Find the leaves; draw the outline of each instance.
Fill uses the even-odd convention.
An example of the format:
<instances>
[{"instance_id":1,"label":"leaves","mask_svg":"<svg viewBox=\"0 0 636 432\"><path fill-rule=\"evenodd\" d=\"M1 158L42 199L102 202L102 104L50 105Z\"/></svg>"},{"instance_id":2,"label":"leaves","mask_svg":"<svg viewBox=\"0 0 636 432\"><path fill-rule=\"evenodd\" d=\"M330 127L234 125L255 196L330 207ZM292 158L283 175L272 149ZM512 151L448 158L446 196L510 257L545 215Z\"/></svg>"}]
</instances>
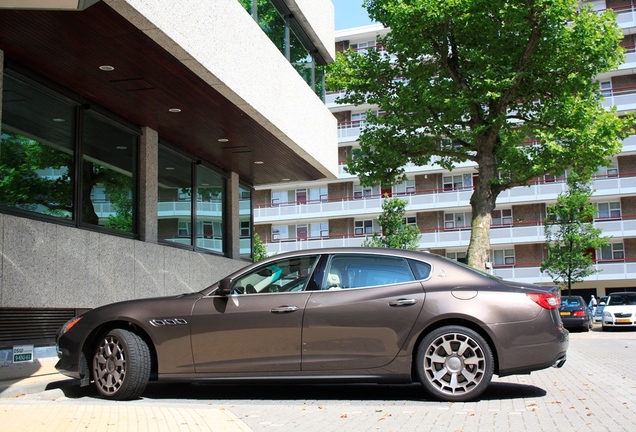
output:
<instances>
[{"instance_id":1,"label":"leaves","mask_svg":"<svg viewBox=\"0 0 636 432\"><path fill-rule=\"evenodd\" d=\"M366 0L364 4L372 19L391 29L387 36L378 41L392 57L377 49L361 53L351 50L340 54L328 70L327 87L331 90L345 90L340 102L357 105L369 104L378 106L383 115L366 115L367 126L359 137L360 147L347 162L349 172L359 177L362 184L389 186L404 180L404 168L409 162L418 165L433 163L449 170L463 162L474 162L482 180L476 186L472 203L486 203L472 210L474 215L481 214L480 226L474 226L468 253L470 265L483 268L483 262L472 262L473 256L487 257L487 253L472 254L473 240L489 236L485 217L494 210L498 194L507 189L528 184L541 175L563 173L569 168L592 172L621 150L621 140L631 132L632 116L619 117L614 111L606 111L601 105L597 75L617 67L624 59L619 44L623 36L611 11L599 13L580 7L576 0Z\"/></svg>"},{"instance_id":2,"label":"leaves","mask_svg":"<svg viewBox=\"0 0 636 432\"><path fill-rule=\"evenodd\" d=\"M397 198L390 198L386 194L382 206L383 213L378 217L378 222L382 228L382 234L374 232L372 237L367 238L362 245L364 247L379 247L418 250L420 233L418 229L414 226L405 224L404 219L405 209L407 201Z\"/></svg>"}]
</instances>

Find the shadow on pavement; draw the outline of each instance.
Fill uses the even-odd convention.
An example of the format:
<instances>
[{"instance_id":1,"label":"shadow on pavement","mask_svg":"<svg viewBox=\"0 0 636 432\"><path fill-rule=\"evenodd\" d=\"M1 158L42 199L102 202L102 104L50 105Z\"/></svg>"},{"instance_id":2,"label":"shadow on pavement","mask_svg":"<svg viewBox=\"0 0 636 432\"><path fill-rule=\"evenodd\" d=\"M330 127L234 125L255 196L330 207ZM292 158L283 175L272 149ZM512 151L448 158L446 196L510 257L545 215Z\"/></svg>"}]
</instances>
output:
<instances>
[{"instance_id":1,"label":"shadow on pavement","mask_svg":"<svg viewBox=\"0 0 636 432\"><path fill-rule=\"evenodd\" d=\"M177 400L181 399L196 400L238 401L243 400L255 401L306 400L335 400L396 401L403 400L429 402L433 401L420 384L402 385L360 384L309 384L305 385L293 384L262 384L258 385L250 384L219 384L197 383L190 384L172 383L150 383L143 395L143 399L158 400ZM533 385L514 383L492 382L479 400L505 400L525 398L542 397L546 395L546 391ZM67 398L99 397L93 386L86 387L70 386L61 388Z\"/></svg>"}]
</instances>

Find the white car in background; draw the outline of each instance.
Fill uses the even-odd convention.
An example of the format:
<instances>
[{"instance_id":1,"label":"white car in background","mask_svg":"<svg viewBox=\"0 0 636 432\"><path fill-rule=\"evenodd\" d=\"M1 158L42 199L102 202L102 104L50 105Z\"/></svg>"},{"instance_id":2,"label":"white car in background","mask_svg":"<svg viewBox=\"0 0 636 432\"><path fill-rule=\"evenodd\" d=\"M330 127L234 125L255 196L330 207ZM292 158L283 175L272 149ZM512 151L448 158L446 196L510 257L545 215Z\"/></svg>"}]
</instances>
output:
<instances>
[{"instance_id":1,"label":"white car in background","mask_svg":"<svg viewBox=\"0 0 636 432\"><path fill-rule=\"evenodd\" d=\"M603 310L602 323L602 329L605 331L615 328L624 327L636 327L636 292L620 292L610 294L606 302L606 305Z\"/></svg>"}]
</instances>

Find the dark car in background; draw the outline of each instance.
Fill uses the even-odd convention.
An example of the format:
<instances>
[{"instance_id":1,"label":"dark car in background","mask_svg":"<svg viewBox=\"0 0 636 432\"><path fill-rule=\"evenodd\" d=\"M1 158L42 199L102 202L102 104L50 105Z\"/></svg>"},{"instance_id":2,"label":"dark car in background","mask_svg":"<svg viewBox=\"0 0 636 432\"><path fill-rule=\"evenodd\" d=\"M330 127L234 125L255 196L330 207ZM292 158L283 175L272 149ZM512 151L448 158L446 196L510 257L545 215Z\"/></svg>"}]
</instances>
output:
<instances>
[{"instance_id":1,"label":"dark car in background","mask_svg":"<svg viewBox=\"0 0 636 432\"><path fill-rule=\"evenodd\" d=\"M96 308L66 323L58 333L58 371L80 380L82 386L93 382L102 397L120 400L138 398L149 381L214 382L356 382L420 383L435 398L448 401L474 400L487 388L493 375L525 374L553 366L563 366L570 337L560 321L558 288L509 282L431 253L379 248L334 248L301 251L277 255L249 266L199 292L169 297L125 301Z\"/></svg>"},{"instance_id":2,"label":"dark car in background","mask_svg":"<svg viewBox=\"0 0 636 432\"><path fill-rule=\"evenodd\" d=\"M564 326L570 330L576 329L584 331L589 331L593 326L593 319L592 310L588 306L584 299L580 296L561 296L561 305L559 309L559 313Z\"/></svg>"}]
</instances>

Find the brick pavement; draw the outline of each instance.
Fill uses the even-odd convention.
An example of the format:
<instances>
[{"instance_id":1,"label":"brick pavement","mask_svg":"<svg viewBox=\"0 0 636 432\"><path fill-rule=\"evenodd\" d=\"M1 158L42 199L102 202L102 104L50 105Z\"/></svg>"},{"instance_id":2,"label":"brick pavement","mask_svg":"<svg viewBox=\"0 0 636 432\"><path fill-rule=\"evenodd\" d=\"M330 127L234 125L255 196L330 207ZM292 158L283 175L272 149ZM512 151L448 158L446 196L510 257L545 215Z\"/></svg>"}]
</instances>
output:
<instances>
[{"instance_id":1,"label":"brick pavement","mask_svg":"<svg viewBox=\"0 0 636 432\"><path fill-rule=\"evenodd\" d=\"M59 390L28 396L0 399L0 424L3 430L20 431L73 431L77 430L114 431L250 431L257 432L280 431L308 432L321 431L347 432L370 431L488 431L492 430L521 431L636 431L636 377L633 366L636 353L636 331L610 333L594 332L572 334L568 361L562 369L549 369L526 376L517 376L495 379L480 401L467 403L448 403L429 400L419 385L405 386L376 385L272 386L180 386L176 385L150 386L144 397L136 401L115 403Z\"/></svg>"}]
</instances>

